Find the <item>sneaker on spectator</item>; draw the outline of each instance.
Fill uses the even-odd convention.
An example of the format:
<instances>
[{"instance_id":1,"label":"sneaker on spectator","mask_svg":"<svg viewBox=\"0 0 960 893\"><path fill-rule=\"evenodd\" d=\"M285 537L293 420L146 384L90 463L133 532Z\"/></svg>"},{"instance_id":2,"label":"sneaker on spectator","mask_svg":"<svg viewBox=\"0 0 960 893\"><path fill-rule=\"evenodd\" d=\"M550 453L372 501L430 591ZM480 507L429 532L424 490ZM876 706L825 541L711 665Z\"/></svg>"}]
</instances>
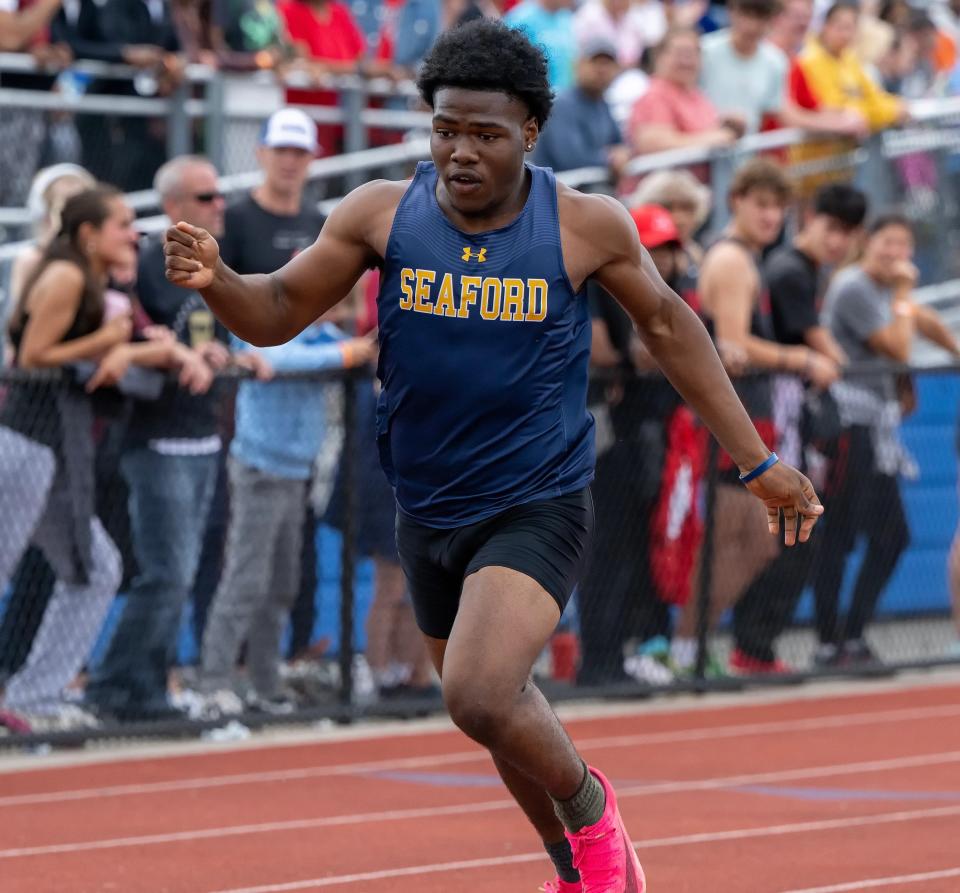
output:
<instances>
[{"instance_id":1,"label":"sneaker on spectator","mask_svg":"<svg viewBox=\"0 0 960 893\"><path fill-rule=\"evenodd\" d=\"M822 669L835 668L841 665L844 661L844 653L838 646L832 643L820 643L815 650L813 657L814 667Z\"/></svg>"},{"instance_id":2,"label":"sneaker on spectator","mask_svg":"<svg viewBox=\"0 0 960 893\"><path fill-rule=\"evenodd\" d=\"M882 663L870 647L866 640L861 638L844 642L842 649L845 664L855 666L860 666L879 665Z\"/></svg>"},{"instance_id":3,"label":"sneaker on spectator","mask_svg":"<svg viewBox=\"0 0 960 893\"><path fill-rule=\"evenodd\" d=\"M0 710L0 735L19 734L30 734L32 730L30 724L22 717L13 711L5 710Z\"/></svg>"},{"instance_id":4,"label":"sneaker on spectator","mask_svg":"<svg viewBox=\"0 0 960 893\"><path fill-rule=\"evenodd\" d=\"M50 711L41 713L22 711L4 711L4 724L16 734L71 731L100 728L101 723L94 714L74 704L62 703L53 707Z\"/></svg>"},{"instance_id":5,"label":"sneaker on spectator","mask_svg":"<svg viewBox=\"0 0 960 893\"><path fill-rule=\"evenodd\" d=\"M252 712L280 716L292 715L298 708L297 703L286 694L279 694L269 697L262 697L251 691L247 698L247 707Z\"/></svg>"},{"instance_id":6,"label":"sneaker on spectator","mask_svg":"<svg viewBox=\"0 0 960 893\"><path fill-rule=\"evenodd\" d=\"M171 697L172 702L179 708L184 711L189 718L195 720L216 720L227 717L232 717L242 714L245 708L242 700L230 689L221 689L207 693L203 693L190 689L183 689Z\"/></svg>"},{"instance_id":7,"label":"sneaker on spectator","mask_svg":"<svg viewBox=\"0 0 960 893\"><path fill-rule=\"evenodd\" d=\"M729 673L726 668L720 660L716 658L712 651L708 651L706 657L704 671L704 678L720 680L729 678ZM677 668L676 674L676 678L681 679L690 679L696 676L696 662L686 666Z\"/></svg>"},{"instance_id":8,"label":"sneaker on spectator","mask_svg":"<svg viewBox=\"0 0 960 893\"><path fill-rule=\"evenodd\" d=\"M627 657L624 661L624 672L635 680L655 686L668 685L675 681L675 676L665 664L649 654L636 654Z\"/></svg>"},{"instance_id":9,"label":"sneaker on spectator","mask_svg":"<svg viewBox=\"0 0 960 893\"><path fill-rule=\"evenodd\" d=\"M737 648L732 651L729 661L730 670L736 675L786 675L793 672L793 668L780 659L775 659L771 661L761 660L751 656Z\"/></svg>"}]
</instances>

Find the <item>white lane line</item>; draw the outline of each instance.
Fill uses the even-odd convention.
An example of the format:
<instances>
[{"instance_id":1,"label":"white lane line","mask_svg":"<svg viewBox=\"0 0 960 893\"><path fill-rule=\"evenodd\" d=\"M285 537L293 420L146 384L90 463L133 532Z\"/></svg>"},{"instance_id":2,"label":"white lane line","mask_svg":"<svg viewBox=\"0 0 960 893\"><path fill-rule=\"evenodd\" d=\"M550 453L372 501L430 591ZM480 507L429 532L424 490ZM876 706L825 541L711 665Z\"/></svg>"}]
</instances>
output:
<instances>
[{"instance_id":1,"label":"white lane line","mask_svg":"<svg viewBox=\"0 0 960 893\"><path fill-rule=\"evenodd\" d=\"M111 797L162 793L250 784L272 783L375 772L469 764L489 760L486 751L477 749L444 754L284 770L276 770L143 783L33 793L0 797L0 808ZM960 705L954 704L807 718L803 719L696 728L674 731L579 739L576 746L583 751L745 737L904 722L911 722L960 716Z\"/></svg>"},{"instance_id":2,"label":"white lane line","mask_svg":"<svg viewBox=\"0 0 960 893\"><path fill-rule=\"evenodd\" d=\"M865 879L832 885L786 891L783 893L845 893L845 891L851 891L919 883L926 881L960 877L960 867L949 869L914 874Z\"/></svg>"},{"instance_id":3,"label":"white lane line","mask_svg":"<svg viewBox=\"0 0 960 893\"><path fill-rule=\"evenodd\" d=\"M658 848L668 848L716 842L762 838L914 821L960 815L960 805L946 808L894 812L874 815L731 830L725 831L632 841L634 846L642 851ZM421 865L282 883L215 891L215 893L281 893L403 877L520 864L545 859L541 851L500 857ZM830 891L860 888L840 886L804 891L791 891L791 893L826 893Z\"/></svg>"},{"instance_id":4,"label":"white lane line","mask_svg":"<svg viewBox=\"0 0 960 893\"><path fill-rule=\"evenodd\" d=\"M443 806L327 816L253 824L226 826L185 831L15 848L0 850L0 860L37 856L156 845L204 839L211 839L350 825L369 825L379 822L398 821L456 815L466 812L490 812L516 808L514 802L508 798L474 803L461 803ZM827 765L780 771L650 784L624 788L617 793L619 799L703 790L722 789L748 784L767 783L886 771L890 770L960 762L960 750L942 753L864 762ZM960 810L959 805L939 808L944 816Z\"/></svg>"}]
</instances>

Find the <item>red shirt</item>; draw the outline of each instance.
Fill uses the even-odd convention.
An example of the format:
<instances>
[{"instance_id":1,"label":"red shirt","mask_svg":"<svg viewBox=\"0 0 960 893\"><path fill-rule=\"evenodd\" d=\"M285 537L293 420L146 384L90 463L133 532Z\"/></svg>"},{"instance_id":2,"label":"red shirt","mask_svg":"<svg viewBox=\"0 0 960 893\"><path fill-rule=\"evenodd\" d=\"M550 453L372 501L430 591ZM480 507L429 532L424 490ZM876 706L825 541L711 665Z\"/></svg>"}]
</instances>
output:
<instances>
[{"instance_id":1,"label":"red shirt","mask_svg":"<svg viewBox=\"0 0 960 893\"><path fill-rule=\"evenodd\" d=\"M346 6L336 1L328 3L326 9L319 10L305 3L287 0L278 5L279 12L283 16L290 39L294 42L306 45L311 58L321 61L355 61L364 53L365 45L363 37L351 14Z\"/></svg>"},{"instance_id":2,"label":"red shirt","mask_svg":"<svg viewBox=\"0 0 960 893\"><path fill-rule=\"evenodd\" d=\"M358 60L366 50L364 38L347 7L335 0L328 3L325 9L318 10L303 2L286 0L278 5L278 10L285 22L291 42L305 45L311 58L320 61L350 62ZM336 92L296 89L286 90L286 104L337 106ZM336 155L342 142L343 127L323 124L318 126L318 139L322 155Z\"/></svg>"}]
</instances>

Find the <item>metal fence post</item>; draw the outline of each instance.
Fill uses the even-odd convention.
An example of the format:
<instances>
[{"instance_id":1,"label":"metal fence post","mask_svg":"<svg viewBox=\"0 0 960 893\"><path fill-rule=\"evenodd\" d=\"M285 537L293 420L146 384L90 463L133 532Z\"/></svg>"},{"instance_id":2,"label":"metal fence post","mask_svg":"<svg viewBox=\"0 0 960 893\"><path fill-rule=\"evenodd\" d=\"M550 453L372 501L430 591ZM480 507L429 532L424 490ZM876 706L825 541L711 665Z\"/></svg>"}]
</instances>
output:
<instances>
[{"instance_id":1,"label":"metal fence post","mask_svg":"<svg viewBox=\"0 0 960 893\"><path fill-rule=\"evenodd\" d=\"M889 161L885 157L883 149L883 133L877 133L870 137L865 146L867 152L866 161L855 169L854 184L868 195L872 212L881 211L890 207L895 200L893 187L894 178L891 174Z\"/></svg>"},{"instance_id":2,"label":"metal fence post","mask_svg":"<svg viewBox=\"0 0 960 893\"><path fill-rule=\"evenodd\" d=\"M697 639L697 655L695 669L695 683L702 688L706 674L707 653L710 624L712 577L712 566L714 547L714 529L719 449L716 439L710 434L708 444L708 451L705 484L706 489L705 500L704 531L700 557L699 590L691 595L697 599L698 606L696 635Z\"/></svg>"},{"instance_id":3,"label":"metal fence post","mask_svg":"<svg viewBox=\"0 0 960 893\"><path fill-rule=\"evenodd\" d=\"M187 114L185 105L190 95L191 84L184 82L170 95L167 119L167 156L171 158L190 153L192 148L191 127L191 120Z\"/></svg>"},{"instance_id":4,"label":"metal fence post","mask_svg":"<svg viewBox=\"0 0 960 893\"><path fill-rule=\"evenodd\" d=\"M710 162L710 183L713 199L710 221L708 225L711 236L716 235L726 226L729 219L729 210L727 202L727 198L734 173L738 156L735 152L725 152L712 156Z\"/></svg>"},{"instance_id":5,"label":"metal fence post","mask_svg":"<svg viewBox=\"0 0 960 893\"><path fill-rule=\"evenodd\" d=\"M344 432L341 459L344 484L344 509L342 531L341 564L341 590L339 660L340 674L340 702L345 707L349 707L353 700L354 610L356 503L355 458L357 434L356 428L357 416L357 383L355 374L348 372L343 381L343 420Z\"/></svg>"},{"instance_id":6,"label":"metal fence post","mask_svg":"<svg viewBox=\"0 0 960 893\"><path fill-rule=\"evenodd\" d=\"M362 118L362 113L366 97L365 91L361 83L357 82L343 87L340 94L340 106L344 115L344 150L348 153L357 152L368 148L367 130ZM348 191L353 189L362 184L365 180L361 173L354 171L346 175L346 187Z\"/></svg>"},{"instance_id":7,"label":"metal fence post","mask_svg":"<svg viewBox=\"0 0 960 893\"><path fill-rule=\"evenodd\" d=\"M214 71L205 85L206 114L204 120L204 149L206 157L212 162L219 172L223 173L225 160L224 151L225 142L224 137L226 123L225 116L225 82L223 74L218 71Z\"/></svg>"}]
</instances>

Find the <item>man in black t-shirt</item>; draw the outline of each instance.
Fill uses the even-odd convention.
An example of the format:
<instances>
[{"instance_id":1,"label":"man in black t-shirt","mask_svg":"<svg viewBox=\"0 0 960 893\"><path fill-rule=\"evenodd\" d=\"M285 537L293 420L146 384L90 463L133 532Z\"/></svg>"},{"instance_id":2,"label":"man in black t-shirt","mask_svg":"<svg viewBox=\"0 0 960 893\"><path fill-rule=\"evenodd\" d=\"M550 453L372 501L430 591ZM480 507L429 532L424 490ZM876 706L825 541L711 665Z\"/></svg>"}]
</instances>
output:
<instances>
[{"instance_id":1,"label":"man in black t-shirt","mask_svg":"<svg viewBox=\"0 0 960 893\"><path fill-rule=\"evenodd\" d=\"M820 304L827 285L828 273L847 258L868 210L865 195L849 185L838 183L825 186L818 193L799 233L791 243L775 250L765 261L764 271L769 290L774 339L780 344L806 346L813 355L822 355L842 367L847 358L827 327L820 322ZM734 611L734 633L740 668L759 674L787 669L775 659L774 643L790 620L809 575L822 536L817 531L806 550L786 549L753 581ZM806 395L801 381L793 376L775 381L774 414L778 437L777 453L786 461L803 468L806 464L809 433L801 423Z\"/></svg>"},{"instance_id":2,"label":"man in black t-shirt","mask_svg":"<svg viewBox=\"0 0 960 893\"><path fill-rule=\"evenodd\" d=\"M318 144L316 126L308 116L299 110L287 108L273 114L264 126L257 154L264 177L264 182L226 212L225 233L220 245L223 261L242 274L273 273L316 240L325 219L317 209L304 203L303 196L309 165L315 156Z\"/></svg>"}]
</instances>

